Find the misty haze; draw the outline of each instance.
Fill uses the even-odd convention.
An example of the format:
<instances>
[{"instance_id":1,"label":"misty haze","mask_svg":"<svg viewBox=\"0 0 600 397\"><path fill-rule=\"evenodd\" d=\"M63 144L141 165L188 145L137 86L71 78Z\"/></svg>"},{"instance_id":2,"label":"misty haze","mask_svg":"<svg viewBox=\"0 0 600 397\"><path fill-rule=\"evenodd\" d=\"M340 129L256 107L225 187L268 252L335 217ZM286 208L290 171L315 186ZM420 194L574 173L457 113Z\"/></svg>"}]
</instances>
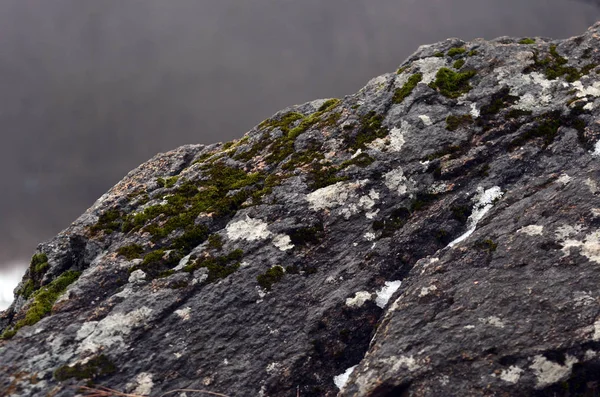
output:
<instances>
[{"instance_id":1,"label":"misty haze","mask_svg":"<svg viewBox=\"0 0 600 397\"><path fill-rule=\"evenodd\" d=\"M0 1L0 160L4 190L0 198L0 268L20 268L27 263L38 243L57 234L132 169L155 154L188 143L209 143L239 138L253 126L284 107L318 98L339 97L355 92L372 77L392 71L420 45L455 36L465 40L502 36L563 38L579 34L600 18L600 8L593 2L561 0L534 1L510 0L401 1L393 0L252 0L4 0ZM0 310L20 276L20 270L0 274Z\"/></svg>"}]
</instances>

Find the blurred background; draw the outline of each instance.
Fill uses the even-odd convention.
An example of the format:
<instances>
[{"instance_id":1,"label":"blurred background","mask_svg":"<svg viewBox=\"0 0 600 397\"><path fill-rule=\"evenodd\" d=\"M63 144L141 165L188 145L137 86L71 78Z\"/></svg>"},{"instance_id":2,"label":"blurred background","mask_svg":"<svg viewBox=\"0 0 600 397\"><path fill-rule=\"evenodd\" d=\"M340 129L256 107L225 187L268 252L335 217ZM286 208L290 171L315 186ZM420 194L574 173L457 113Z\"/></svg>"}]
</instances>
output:
<instances>
[{"instance_id":1,"label":"blurred background","mask_svg":"<svg viewBox=\"0 0 600 397\"><path fill-rule=\"evenodd\" d=\"M600 4L591 0L255 0L0 0L0 172L3 189L0 195L0 310L12 299L12 292L39 241L47 240L67 226L127 172L160 151L166 151L186 143L207 143L234 139L285 106L325 97L341 97L355 92L371 78L393 70L420 45L455 36L467 40L479 37L516 36L546 36L560 39L579 34L600 18Z\"/></svg>"}]
</instances>

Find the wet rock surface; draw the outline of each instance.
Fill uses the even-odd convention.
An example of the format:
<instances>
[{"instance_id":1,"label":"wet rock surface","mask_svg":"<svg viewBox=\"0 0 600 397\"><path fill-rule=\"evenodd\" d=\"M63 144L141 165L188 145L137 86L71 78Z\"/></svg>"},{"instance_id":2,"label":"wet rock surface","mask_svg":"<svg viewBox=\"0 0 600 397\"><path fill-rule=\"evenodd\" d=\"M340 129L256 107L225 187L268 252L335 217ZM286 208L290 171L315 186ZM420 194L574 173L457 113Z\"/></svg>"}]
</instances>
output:
<instances>
[{"instance_id":1,"label":"wet rock surface","mask_svg":"<svg viewBox=\"0 0 600 397\"><path fill-rule=\"evenodd\" d=\"M320 100L282 110L234 142L207 146L191 144L157 156L131 172L60 235L39 246L12 306L0 316L0 394L11 396L74 396L78 386L107 387L129 393L157 396L175 389L203 389L231 396L440 396L591 395L598 392L600 360L600 271L600 155L598 109L600 102L600 23L581 36L562 41L540 38L502 38L469 42L453 39L421 47L394 72L374 78L358 93L339 100Z\"/></svg>"}]
</instances>

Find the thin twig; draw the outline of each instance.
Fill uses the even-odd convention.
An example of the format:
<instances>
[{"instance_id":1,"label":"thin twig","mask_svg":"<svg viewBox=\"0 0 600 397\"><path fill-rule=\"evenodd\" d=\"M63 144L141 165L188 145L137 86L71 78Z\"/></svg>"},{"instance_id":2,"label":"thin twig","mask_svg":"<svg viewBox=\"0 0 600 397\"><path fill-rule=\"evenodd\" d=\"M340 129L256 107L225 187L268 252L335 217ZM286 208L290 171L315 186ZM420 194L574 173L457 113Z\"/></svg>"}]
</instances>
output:
<instances>
[{"instance_id":1,"label":"thin twig","mask_svg":"<svg viewBox=\"0 0 600 397\"><path fill-rule=\"evenodd\" d=\"M79 386L79 391L86 393L87 397L110 397L114 396L121 397L150 397L147 395L131 394L120 392L116 390L101 386L96 387L92 388L85 386ZM202 393L214 396L221 397L230 397L224 394L213 392L205 390L189 389L177 389L166 392L159 397L166 396L170 394L181 392Z\"/></svg>"}]
</instances>

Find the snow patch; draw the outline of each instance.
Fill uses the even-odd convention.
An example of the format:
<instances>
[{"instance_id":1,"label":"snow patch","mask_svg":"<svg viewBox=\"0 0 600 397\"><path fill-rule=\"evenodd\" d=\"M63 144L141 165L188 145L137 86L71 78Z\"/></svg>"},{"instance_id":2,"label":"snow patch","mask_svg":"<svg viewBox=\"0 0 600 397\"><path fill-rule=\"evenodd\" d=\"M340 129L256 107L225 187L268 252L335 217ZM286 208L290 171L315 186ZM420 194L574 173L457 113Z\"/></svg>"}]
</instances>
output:
<instances>
[{"instance_id":1,"label":"snow patch","mask_svg":"<svg viewBox=\"0 0 600 397\"><path fill-rule=\"evenodd\" d=\"M375 302L380 308L384 308L387 304L392 295L398 290L401 285L401 281L398 280L394 281L386 281L384 285L381 289L376 292L377 296Z\"/></svg>"},{"instance_id":2,"label":"snow patch","mask_svg":"<svg viewBox=\"0 0 600 397\"><path fill-rule=\"evenodd\" d=\"M334 377L334 382L336 386L337 386L339 390L342 390L343 388L347 383L349 379L349 378L355 369L356 369L357 365L356 365L349 368L343 373Z\"/></svg>"},{"instance_id":3,"label":"snow patch","mask_svg":"<svg viewBox=\"0 0 600 397\"><path fill-rule=\"evenodd\" d=\"M594 149L594 151L592 153L593 156L600 156L600 140L595 144Z\"/></svg>"},{"instance_id":4,"label":"snow patch","mask_svg":"<svg viewBox=\"0 0 600 397\"><path fill-rule=\"evenodd\" d=\"M230 222L226 227L227 237L233 240L240 240L253 241L266 239L272 234L268 229L268 224L259 219L253 219L246 215L246 218L235 222Z\"/></svg>"},{"instance_id":5,"label":"snow patch","mask_svg":"<svg viewBox=\"0 0 600 397\"><path fill-rule=\"evenodd\" d=\"M486 190L481 187L477 187L477 193L475 197L476 202L473 208L472 214L468 218L467 222L469 226L467 232L448 244L447 246L451 248L468 238L476 229L478 222L491 210L494 201L502 197L504 194L498 186L495 186Z\"/></svg>"}]
</instances>

